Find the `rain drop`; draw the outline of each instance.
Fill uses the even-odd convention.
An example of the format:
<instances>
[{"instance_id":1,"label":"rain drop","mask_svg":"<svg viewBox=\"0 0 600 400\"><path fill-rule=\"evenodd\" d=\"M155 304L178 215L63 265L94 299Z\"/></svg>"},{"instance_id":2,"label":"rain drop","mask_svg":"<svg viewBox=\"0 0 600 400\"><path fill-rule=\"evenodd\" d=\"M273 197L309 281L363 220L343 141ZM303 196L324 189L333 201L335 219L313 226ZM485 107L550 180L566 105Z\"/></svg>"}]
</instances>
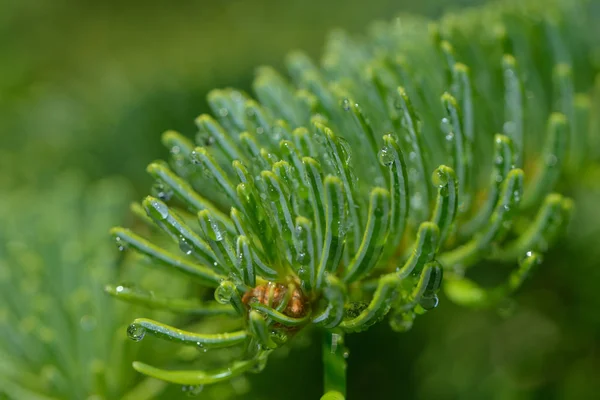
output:
<instances>
[{"instance_id":1,"label":"rain drop","mask_svg":"<svg viewBox=\"0 0 600 400\"><path fill-rule=\"evenodd\" d=\"M260 357L256 362L254 366L252 367L251 371L255 373L259 373L263 371L265 368L267 363L267 359L264 357Z\"/></svg>"},{"instance_id":2,"label":"rain drop","mask_svg":"<svg viewBox=\"0 0 600 400\"><path fill-rule=\"evenodd\" d=\"M119 251L123 251L127 249L127 245L125 242L121 237L117 236L116 238L115 236L115 242Z\"/></svg>"},{"instance_id":3,"label":"rain drop","mask_svg":"<svg viewBox=\"0 0 600 400\"><path fill-rule=\"evenodd\" d=\"M341 137L338 137L337 140L340 147L340 154L342 158L342 160L347 166L350 162L352 157L351 149L350 145L347 140Z\"/></svg>"},{"instance_id":4,"label":"rain drop","mask_svg":"<svg viewBox=\"0 0 600 400\"><path fill-rule=\"evenodd\" d=\"M305 265L309 263L310 261L310 257L307 253L306 251L301 251L297 253L296 261L301 265Z\"/></svg>"},{"instance_id":5,"label":"rain drop","mask_svg":"<svg viewBox=\"0 0 600 400\"><path fill-rule=\"evenodd\" d=\"M351 107L350 99L346 98L342 100L342 107L344 111L350 111Z\"/></svg>"},{"instance_id":6,"label":"rain drop","mask_svg":"<svg viewBox=\"0 0 600 400\"><path fill-rule=\"evenodd\" d=\"M196 165L200 165L201 163L201 162L200 158L198 154L195 150L190 153L190 157L192 164Z\"/></svg>"},{"instance_id":7,"label":"rain drop","mask_svg":"<svg viewBox=\"0 0 600 400\"><path fill-rule=\"evenodd\" d=\"M235 285L230 281L223 281L215 290L214 295L217 302L221 304L229 304L233 295L236 290Z\"/></svg>"},{"instance_id":8,"label":"rain drop","mask_svg":"<svg viewBox=\"0 0 600 400\"><path fill-rule=\"evenodd\" d=\"M146 330L143 326L134 323L134 324L129 325L127 329L127 336L132 340L137 342L142 340L145 336Z\"/></svg>"},{"instance_id":9,"label":"rain drop","mask_svg":"<svg viewBox=\"0 0 600 400\"><path fill-rule=\"evenodd\" d=\"M150 207L148 211L151 217L158 220L164 220L169 217L169 212L168 208L165 204L160 201L154 200L153 199L150 203Z\"/></svg>"},{"instance_id":10,"label":"rain drop","mask_svg":"<svg viewBox=\"0 0 600 400\"><path fill-rule=\"evenodd\" d=\"M90 315L84 315L80 320L80 326L83 330L87 332L91 331L95 329L97 324L97 321L95 317Z\"/></svg>"},{"instance_id":11,"label":"rain drop","mask_svg":"<svg viewBox=\"0 0 600 400\"><path fill-rule=\"evenodd\" d=\"M446 118L442 118L440 125L440 127L443 132L446 136L447 141L448 140L452 140L452 139L454 135L451 123L449 119L445 117Z\"/></svg>"},{"instance_id":12,"label":"rain drop","mask_svg":"<svg viewBox=\"0 0 600 400\"><path fill-rule=\"evenodd\" d=\"M422 209L423 205L423 202L422 195L420 192L416 192L412 197L411 195L411 207L414 209L418 210Z\"/></svg>"},{"instance_id":13,"label":"rain drop","mask_svg":"<svg viewBox=\"0 0 600 400\"><path fill-rule=\"evenodd\" d=\"M158 198L163 201L168 201L172 198L173 194L173 190L162 182L163 181L157 180L153 185L151 189L152 194Z\"/></svg>"},{"instance_id":14,"label":"rain drop","mask_svg":"<svg viewBox=\"0 0 600 400\"><path fill-rule=\"evenodd\" d=\"M497 308L497 311L500 316L504 318L507 318L513 315L516 310L516 303L513 299L507 298L500 302L500 303Z\"/></svg>"},{"instance_id":15,"label":"rain drop","mask_svg":"<svg viewBox=\"0 0 600 400\"><path fill-rule=\"evenodd\" d=\"M379 151L378 156L379 161L381 165L386 166L391 166L395 159L395 156L393 150L387 146L385 146Z\"/></svg>"},{"instance_id":16,"label":"rain drop","mask_svg":"<svg viewBox=\"0 0 600 400\"><path fill-rule=\"evenodd\" d=\"M514 134L516 126L516 124L512 121L508 121L504 123L503 128L504 132L509 135Z\"/></svg>"},{"instance_id":17,"label":"rain drop","mask_svg":"<svg viewBox=\"0 0 600 400\"><path fill-rule=\"evenodd\" d=\"M288 339L288 335L284 332L277 330L272 332L271 333L271 339L279 346L281 346L286 343Z\"/></svg>"},{"instance_id":18,"label":"rain drop","mask_svg":"<svg viewBox=\"0 0 600 400\"><path fill-rule=\"evenodd\" d=\"M206 228L206 232L205 232L209 237L211 240L216 241L218 242L223 240L224 238L224 234L222 230L221 226L218 221L217 221L213 218L212 217L207 215L207 221L206 221L210 226Z\"/></svg>"},{"instance_id":19,"label":"rain drop","mask_svg":"<svg viewBox=\"0 0 600 400\"><path fill-rule=\"evenodd\" d=\"M432 176L432 180L434 185L440 188L444 187L448 185L448 176L442 169L438 168L434 172Z\"/></svg>"},{"instance_id":20,"label":"rain drop","mask_svg":"<svg viewBox=\"0 0 600 400\"><path fill-rule=\"evenodd\" d=\"M419 301L419 305L424 309L427 310L431 310L437 307L439 303L439 299L437 295L434 295L430 297L424 297Z\"/></svg>"},{"instance_id":21,"label":"rain drop","mask_svg":"<svg viewBox=\"0 0 600 400\"><path fill-rule=\"evenodd\" d=\"M391 329L397 332L406 332L410 330L413 326L414 321L415 317L415 314L411 312L407 313L396 313L391 316L389 321Z\"/></svg>"},{"instance_id":22,"label":"rain drop","mask_svg":"<svg viewBox=\"0 0 600 400\"><path fill-rule=\"evenodd\" d=\"M215 138L209 134L205 132L201 132L196 135L196 140L200 145L204 147L208 147L212 146L215 142Z\"/></svg>"},{"instance_id":23,"label":"rain drop","mask_svg":"<svg viewBox=\"0 0 600 400\"><path fill-rule=\"evenodd\" d=\"M203 390L204 386L202 385L183 385L181 391L187 394L186 395L191 397L199 395Z\"/></svg>"},{"instance_id":24,"label":"rain drop","mask_svg":"<svg viewBox=\"0 0 600 400\"><path fill-rule=\"evenodd\" d=\"M183 237L181 237L179 241L179 247L180 249L184 254L188 255L192 254L193 249L190 243Z\"/></svg>"},{"instance_id":25,"label":"rain drop","mask_svg":"<svg viewBox=\"0 0 600 400\"><path fill-rule=\"evenodd\" d=\"M516 189L513 193L513 197L515 202L518 203L521 201L521 192L517 190Z\"/></svg>"},{"instance_id":26,"label":"rain drop","mask_svg":"<svg viewBox=\"0 0 600 400\"><path fill-rule=\"evenodd\" d=\"M431 270L423 296L424 297L432 297L436 295L440 288L442 283L443 277L443 270L440 265L435 265Z\"/></svg>"}]
</instances>

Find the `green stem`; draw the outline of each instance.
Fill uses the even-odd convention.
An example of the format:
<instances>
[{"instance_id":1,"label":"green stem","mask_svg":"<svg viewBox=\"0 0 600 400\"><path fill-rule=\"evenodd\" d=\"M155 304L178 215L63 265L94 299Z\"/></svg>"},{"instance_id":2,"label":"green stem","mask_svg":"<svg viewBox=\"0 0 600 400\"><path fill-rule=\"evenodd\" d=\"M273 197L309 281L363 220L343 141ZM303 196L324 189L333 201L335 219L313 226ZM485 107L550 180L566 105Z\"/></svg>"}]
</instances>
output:
<instances>
[{"instance_id":1,"label":"green stem","mask_svg":"<svg viewBox=\"0 0 600 400\"><path fill-rule=\"evenodd\" d=\"M343 333L337 332L326 331L324 335L323 346L323 352L322 356L324 367L324 381L325 397L340 393L341 396L331 397L334 398L343 399L346 395L346 370L347 366L346 359L348 356L348 351L344 344L344 337Z\"/></svg>"}]
</instances>

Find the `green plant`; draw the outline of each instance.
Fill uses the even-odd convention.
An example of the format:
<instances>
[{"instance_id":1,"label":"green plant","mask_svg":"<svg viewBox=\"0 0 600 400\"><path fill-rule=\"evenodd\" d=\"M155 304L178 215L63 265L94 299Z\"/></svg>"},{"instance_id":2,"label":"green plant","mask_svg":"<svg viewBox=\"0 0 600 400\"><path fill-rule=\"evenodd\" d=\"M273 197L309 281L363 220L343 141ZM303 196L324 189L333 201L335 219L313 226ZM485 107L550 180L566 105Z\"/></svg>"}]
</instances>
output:
<instances>
[{"instance_id":1,"label":"green plant","mask_svg":"<svg viewBox=\"0 0 600 400\"><path fill-rule=\"evenodd\" d=\"M141 380L130 372L127 360L140 350L124 339L122 333L127 320L141 311L128 305L116 304L102 293L103 284L116 279L142 279L139 271L126 272L121 265L122 258L110 251L103 238L110 226L122 220L124 208L129 200L129 187L123 180L109 179L89 184L81 174L64 172L47 182L28 185L21 181L21 187L9 187L0 200L0 333L0 399L84 399L112 398L135 399L152 398L166 386L158 381ZM153 352L143 349L153 358L160 358L160 351ZM151 275L145 273L144 284L150 284Z\"/></svg>"},{"instance_id":2,"label":"green plant","mask_svg":"<svg viewBox=\"0 0 600 400\"><path fill-rule=\"evenodd\" d=\"M162 139L173 155L170 166L163 162L151 163L147 170L156 180L155 193L134 208L140 218L163 229L184 254L179 256L168 245L158 246L124 228L112 230L120 246L128 247L215 290L216 304L202 304L193 299L152 298L135 292L111 293L119 298L186 313L232 315L236 331L207 334L181 330L146 318L136 319L127 330L132 339L141 340L146 333L201 349L240 347L239 355L215 370L164 370L136 361L133 368L149 376L184 385L203 385L223 381L249 371L261 371L270 352L288 342L301 328L318 327L324 330L325 399L342 398L346 395L344 334L365 330L388 315L392 330L409 330L416 316L436 307L442 281L448 299L469 307L495 307L518 289L568 223L573 202L556 190L567 190L581 167L598 155L588 149L597 134L597 119L591 111L593 80L598 71L592 52L590 16L597 12L592 2L552 2L524 4L495 4L445 18L435 24L413 17L373 25L368 40L356 41L337 31L328 43L321 69L301 53L292 53L287 62L293 85L271 68L260 68L253 87L258 101L235 89L215 90L207 97L216 117L198 116L196 144L176 132L166 132ZM504 284L487 289L466 276L472 266L486 262L519 264Z\"/></svg>"}]
</instances>

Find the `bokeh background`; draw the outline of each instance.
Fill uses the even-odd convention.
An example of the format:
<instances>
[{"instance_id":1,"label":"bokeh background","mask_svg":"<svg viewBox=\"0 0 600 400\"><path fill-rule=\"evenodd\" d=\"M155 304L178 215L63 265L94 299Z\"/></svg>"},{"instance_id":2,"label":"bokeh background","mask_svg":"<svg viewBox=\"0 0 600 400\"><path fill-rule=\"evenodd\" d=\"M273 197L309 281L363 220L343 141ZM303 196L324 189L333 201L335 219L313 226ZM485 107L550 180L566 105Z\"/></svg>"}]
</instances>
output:
<instances>
[{"instance_id":1,"label":"bokeh background","mask_svg":"<svg viewBox=\"0 0 600 400\"><path fill-rule=\"evenodd\" d=\"M266 64L280 68L287 51L300 48L317 59L329 30L339 27L360 35L370 21L390 18L397 13L416 13L432 17L483 1L333 0L281 1L277 0L145 2L141 1L3 0L0 6L0 282L0 398L18 399L49 390L57 382L48 365L69 365L79 373L60 372L82 382L64 398L92 398L89 366L114 371L104 398L119 398L141 380L127 369L133 357L161 359L160 342L132 346L126 342L124 326L142 311L114 305L102 292L103 284L138 274L135 263L123 272L122 259L106 232L111 225L132 223L126 204L147 194L152 183L144 167L154 159L168 157L160 142L161 132L172 128L190 136L195 133L193 118L209 109L204 98L211 88L234 86L248 91L255 67ZM443 300L438 309L418 319L412 331L399 336L382 323L366 333L349 336L349 399L593 399L600 393L600 319L599 266L600 175L592 169L571 190L580 203L571 232L548 256L542 267L511 304L499 310L475 311L460 309ZM308 332L294 347L272 358L263 374L248 376L231 387L206 388L199 398L297 399L318 398L321 390L320 340ZM183 396L179 387L156 388L164 399ZM60 364L63 352L75 354L69 364ZM71 303L90 304L84 307L70 307ZM45 336L39 333L43 328L53 333Z\"/></svg>"}]
</instances>

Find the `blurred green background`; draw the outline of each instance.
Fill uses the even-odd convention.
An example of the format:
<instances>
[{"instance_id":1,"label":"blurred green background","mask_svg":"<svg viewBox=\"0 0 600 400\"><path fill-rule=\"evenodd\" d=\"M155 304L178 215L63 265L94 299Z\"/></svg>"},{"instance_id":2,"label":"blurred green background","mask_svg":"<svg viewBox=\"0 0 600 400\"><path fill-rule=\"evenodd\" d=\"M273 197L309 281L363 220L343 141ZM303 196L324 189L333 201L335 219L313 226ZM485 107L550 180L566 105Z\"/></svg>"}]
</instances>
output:
<instances>
[{"instance_id":1,"label":"blurred green background","mask_svg":"<svg viewBox=\"0 0 600 400\"><path fill-rule=\"evenodd\" d=\"M125 215L127 201L139 199L151 189L144 167L152 160L168 156L159 141L163 130L174 129L191 136L195 132L193 118L208 110L205 97L209 89L231 85L248 91L255 67L265 64L281 67L284 55L297 47L318 58L328 30L339 27L360 35L370 21L408 12L434 17L449 9L456 9L479 1L435 1L349 0L288 2L279 0L146 2L5 0L0 3L0 192L2 209L0 223L0 288L15 287L10 293L5 289L0 312L0 337L11 331L1 313L15 312L10 299L28 294L17 285L13 251L14 243L27 245L19 253L35 254L45 261L46 272L32 271L39 276L54 276L53 269L69 274L64 265L88 271L90 260L105 266L111 274L80 274L102 282L80 283L90 291L99 292L104 281L120 279L122 271L112 265L120 261L105 229L112 224L131 222ZM349 399L380 398L431 399L590 399L600 394L600 300L597 238L600 224L598 174L592 174L572 190L580 204L571 235L560 243L512 305L501 310L473 311L458 308L443 300L439 309L420 318L412 331L403 335L392 333L385 324L348 338L351 355L349 366ZM320 339L309 332L288 353L273 357L264 372L236 383L237 387L206 389L200 398L226 398L237 393L242 399L317 398L321 391ZM107 177L114 183L117 175L124 177L110 193L118 193L121 210L115 210L103 221L89 221L90 215L73 212L73 207L95 207L95 197L81 193L95 193ZM107 308L94 311L111 319L123 339L132 312ZM74 225L85 238L86 254L73 263L69 251L83 239L72 232ZM0 397L15 398L1 383L10 377L0 362ZM16 375L40 374L32 365L18 365ZM182 395L179 387L168 387L161 397L172 398ZM119 384L124 390L134 386L140 378L134 375ZM124 351L122 364L128 366L133 355ZM25 306L15 318L25 319L30 310ZM0 340L0 357L10 344ZM86 229L104 230L86 236ZM49 291L49 296L60 296L60 291ZM142 351L154 352L152 344ZM66 242L64 235L76 236Z\"/></svg>"}]
</instances>

